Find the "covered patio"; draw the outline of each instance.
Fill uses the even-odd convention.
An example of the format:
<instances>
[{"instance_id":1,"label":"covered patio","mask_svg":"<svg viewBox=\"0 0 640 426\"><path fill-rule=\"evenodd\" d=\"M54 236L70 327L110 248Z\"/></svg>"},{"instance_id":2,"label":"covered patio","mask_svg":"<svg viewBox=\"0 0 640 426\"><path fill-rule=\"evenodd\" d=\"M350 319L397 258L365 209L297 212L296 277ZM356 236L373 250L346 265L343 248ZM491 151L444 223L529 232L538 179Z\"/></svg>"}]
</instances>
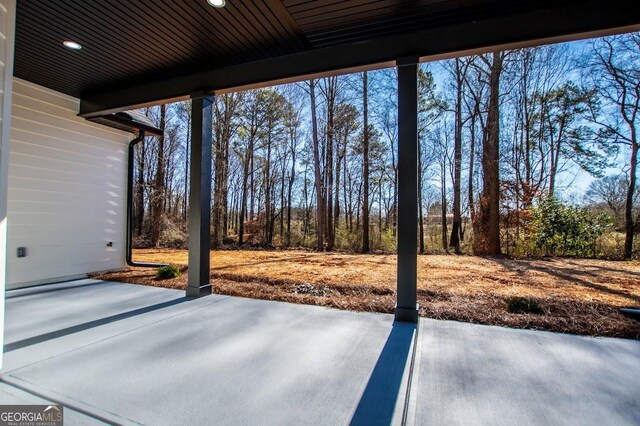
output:
<instances>
[{"instance_id":1,"label":"covered patio","mask_svg":"<svg viewBox=\"0 0 640 426\"><path fill-rule=\"evenodd\" d=\"M7 292L5 364L1 378L0 397L1 403L63 403L69 424L115 423L120 424L301 424L636 424L640 421L638 357L640 342L620 339L601 339L423 319L418 324L394 322L392 315L355 313L331 309L223 296L189 299L178 290L87 280L14 290Z\"/></svg>"},{"instance_id":2,"label":"covered patio","mask_svg":"<svg viewBox=\"0 0 640 426\"><path fill-rule=\"evenodd\" d=\"M395 320L418 322L416 271L418 208L418 67L421 62L639 30L639 19L624 1L589 0L560 2L534 1L410 1L404 0L351 2L279 0L265 2L239 1L158 2L141 0L127 6L73 1L65 3L4 0L3 5L5 73L3 123L11 123L11 91L14 81L25 90L18 90L14 114L22 126L14 137L19 155L29 156L14 174L25 180L10 193L15 217L34 212L44 216L52 207L35 194L23 199L25 190L36 191L31 170L48 167L49 155L61 162L36 178L40 184L57 188L51 181L60 174L85 165L86 157L68 159L65 154L99 133L101 142L109 141L93 168L64 181L72 186L85 179L109 178L107 184L88 189L81 187L66 194L82 208L92 196L103 208L90 214L103 221L84 226L95 235L83 250L68 235L77 232L74 219L86 220L89 215L70 210L61 212L59 233L53 235L46 223L38 223L51 235L36 234L26 219L19 224L24 227L0 247L8 255L10 286L29 285L79 277L86 273L119 268L130 262L132 147L151 128L132 119L123 124L123 111L191 98L189 180L189 278L186 296L197 297L211 294L209 251L211 215L212 101L217 94L386 67L397 68L398 141L397 146L397 298ZM3 155L0 195L2 217L6 217L10 161ZM67 257L51 255L51 240L68 240L68 244L58 242ZM62 122L69 126L54 144L49 133ZM136 135L126 154L120 147L128 130ZM9 127L4 125L2 153L10 152ZM57 150L47 155L33 152L33 145ZM32 122L45 125L33 142ZM64 101L51 110L51 98L62 97ZM71 260L76 254L85 257L79 266ZM129 175L125 178L122 161L128 161ZM83 146L85 155L94 155L90 146ZM108 222L108 228L99 233L95 228ZM50 120L59 117L63 108L65 120ZM33 118L46 111L45 117Z\"/></svg>"},{"instance_id":3,"label":"covered patio","mask_svg":"<svg viewBox=\"0 0 640 426\"><path fill-rule=\"evenodd\" d=\"M417 73L419 62L639 30L640 16L623 0L541 1L470 0L422 1L226 1L225 8L211 7L212 1L59 2L0 0L0 259L0 346L0 404L55 402L64 405L71 424L537 424L541 423L640 424L639 342L506 329L418 318L416 273L417 183ZM393 315L354 312L216 295L210 276L212 98L217 94L383 67L398 68L398 245L396 305ZM189 218L189 278L187 292L83 279L94 272L124 268L131 245L126 205L131 183L127 177L128 147L150 130L140 123L122 122L123 111L191 98Z\"/></svg>"}]
</instances>

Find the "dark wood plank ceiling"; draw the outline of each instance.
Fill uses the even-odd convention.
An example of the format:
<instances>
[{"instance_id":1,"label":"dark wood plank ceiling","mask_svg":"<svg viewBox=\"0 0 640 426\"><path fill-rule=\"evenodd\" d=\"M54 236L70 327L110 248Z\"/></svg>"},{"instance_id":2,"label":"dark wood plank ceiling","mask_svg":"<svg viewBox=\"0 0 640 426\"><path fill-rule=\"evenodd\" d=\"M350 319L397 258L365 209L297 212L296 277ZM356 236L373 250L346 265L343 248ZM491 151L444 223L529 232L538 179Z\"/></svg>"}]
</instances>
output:
<instances>
[{"instance_id":1,"label":"dark wood plank ceiling","mask_svg":"<svg viewBox=\"0 0 640 426\"><path fill-rule=\"evenodd\" d=\"M385 35L422 30L426 27L432 27L470 19L479 19L491 15L511 13L518 8L532 7L532 3L537 3L536 8L545 2L518 1L520 2L464 0L355 0L351 1L329 0L312 1L298 0L285 0L284 5L314 47L324 47L347 42L355 42Z\"/></svg>"},{"instance_id":2,"label":"dark wood plank ceiling","mask_svg":"<svg viewBox=\"0 0 640 426\"><path fill-rule=\"evenodd\" d=\"M75 0L22 0L17 4L15 75L77 97L88 91L106 85L165 72L173 73L205 66L222 66L245 61L252 61L289 54L305 48L304 40L291 30L290 24L262 2L228 1L226 8L216 9L208 5L206 0L164 0L132 1L110 0L97 1ZM71 51L62 46L62 41L68 39L80 43L83 48L79 51Z\"/></svg>"},{"instance_id":3,"label":"dark wood plank ceiling","mask_svg":"<svg viewBox=\"0 0 640 426\"><path fill-rule=\"evenodd\" d=\"M399 0L227 0L224 8L213 8L204 0L104 0L98 1L76 0L17 0L15 72L16 76L73 96L81 98L146 83L217 69L377 39L391 35L407 34L448 25L480 21L498 16L549 9L558 5L589 3L575 0ZM62 46L62 41L68 39L82 44L82 50L72 51Z\"/></svg>"}]
</instances>

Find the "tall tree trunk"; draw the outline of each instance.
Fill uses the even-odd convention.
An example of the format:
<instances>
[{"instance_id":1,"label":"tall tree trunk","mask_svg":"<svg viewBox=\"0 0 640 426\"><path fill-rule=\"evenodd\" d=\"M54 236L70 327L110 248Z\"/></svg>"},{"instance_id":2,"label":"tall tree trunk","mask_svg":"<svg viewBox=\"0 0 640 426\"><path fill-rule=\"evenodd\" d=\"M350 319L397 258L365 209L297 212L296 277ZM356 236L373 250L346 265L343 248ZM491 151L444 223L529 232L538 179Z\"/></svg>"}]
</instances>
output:
<instances>
[{"instance_id":1,"label":"tall tree trunk","mask_svg":"<svg viewBox=\"0 0 640 426\"><path fill-rule=\"evenodd\" d=\"M228 134L224 148L224 157L225 159L223 163L223 177L221 189L222 211L221 213L222 217L221 221L222 223L222 238L227 237L229 226L229 213L228 211L229 207L229 203L228 199L229 195L229 143L231 138Z\"/></svg>"},{"instance_id":2,"label":"tall tree trunk","mask_svg":"<svg viewBox=\"0 0 640 426\"><path fill-rule=\"evenodd\" d=\"M397 232L397 222L398 200L398 169L397 165L394 160L394 170L393 193L392 217L392 236L396 238ZM392 149L395 151L395 148Z\"/></svg>"},{"instance_id":3,"label":"tall tree trunk","mask_svg":"<svg viewBox=\"0 0 640 426\"><path fill-rule=\"evenodd\" d=\"M378 182L378 243L380 247L382 240L382 204L383 206L382 197L382 176L381 176Z\"/></svg>"},{"instance_id":4,"label":"tall tree trunk","mask_svg":"<svg viewBox=\"0 0 640 426\"><path fill-rule=\"evenodd\" d=\"M334 215L333 207L334 173L334 132L335 100L337 88L337 77L328 77L326 81L327 115L326 136L326 163L327 167L325 172L327 181L326 196L326 225L327 246L325 250L332 251L335 244L335 232L333 215Z\"/></svg>"},{"instance_id":5,"label":"tall tree trunk","mask_svg":"<svg viewBox=\"0 0 640 426\"><path fill-rule=\"evenodd\" d=\"M241 245L244 243L244 225L247 213L248 195L249 177L253 154L254 144L254 136L251 135L248 143L247 150L243 164L243 170L242 193L240 205L240 210L238 232L238 244Z\"/></svg>"},{"instance_id":6,"label":"tall tree trunk","mask_svg":"<svg viewBox=\"0 0 640 426\"><path fill-rule=\"evenodd\" d=\"M483 187L477 219L479 234L475 236L473 247L475 255L497 255L501 254L499 225L500 221L499 205L500 201L499 158L500 119L499 110L500 77L503 63L503 53L494 51L490 65L489 78L489 103L487 120L483 136L483 153L482 157L483 173Z\"/></svg>"},{"instance_id":7,"label":"tall tree trunk","mask_svg":"<svg viewBox=\"0 0 640 426\"><path fill-rule=\"evenodd\" d=\"M476 122L478 115L478 106L477 104L475 110L470 118L470 138L469 157L468 180L468 202L472 228L473 229L474 237L479 234L478 228L478 224L474 192L474 182L475 160L476 129Z\"/></svg>"},{"instance_id":8,"label":"tall tree trunk","mask_svg":"<svg viewBox=\"0 0 640 426\"><path fill-rule=\"evenodd\" d=\"M635 137L635 133L632 129L633 136L632 137L631 154L629 176L629 184L626 195L625 214L625 240L624 259L631 259L633 252L633 242L635 227L633 216L633 200L636 187L637 160L639 147Z\"/></svg>"},{"instance_id":9,"label":"tall tree trunk","mask_svg":"<svg viewBox=\"0 0 640 426\"><path fill-rule=\"evenodd\" d=\"M560 141L555 142L551 139L550 144L553 148L550 157L549 183L549 196L553 198L555 194L556 178L558 166L560 154Z\"/></svg>"},{"instance_id":10,"label":"tall tree trunk","mask_svg":"<svg viewBox=\"0 0 640 426\"><path fill-rule=\"evenodd\" d=\"M323 196L322 179L320 167L320 159L316 109L315 81L312 78L309 82L311 104L312 126L313 154L314 158L314 170L316 197L317 206L316 209L316 226L317 242L316 247L318 251L324 251L324 243L323 239L324 235L324 227L325 221L324 208L325 206Z\"/></svg>"},{"instance_id":11,"label":"tall tree trunk","mask_svg":"<svg viewBox=\"0 0 640 426\"><path fill-rule=\"evenodd\" d=\"M158 151L156 169L156 173L153 194L151 202L151 217L150 242L153 247L158 247L161 230L165 191L165 139L164 134L166 114L166 105L160 105L160 122L159 127L162 131L164 135L158 136L158 142L157 147Z\"/></svg>"},{"instance_id":12,"label":"tall tree trunk","mask_svg":"<svg viewBox=\"0 0 640 426\"><path fill-rule=\"evenodd\" d=\"M533 199L532 188L532 154L531 150L532 144L532 135L534 115L530 110L530 104L535 102L535 97L529 94L528 87L529 76L531 67L528 65L532 60L532 56L529 50L523 50L523 59L524 63L521 82L522 90L523 126L523 136L521 139L521 152L524 151L524 160L523 162L525 170L524 184L522 186L522 194L523 208L527 209L531 208ZM519 218L519 209L517 209L517 214ZM517 227L520 225L518 218ZM516 197L517 203L520 197ZM519 170L518 166L515 170Z\"/></svg>"},{"instance_id":13,"label":"tall tree trunk","mask_svg":"<svg viewBox=\"0 0 640 426\"><path fill-rule=\"evenodd\" d=\"M344 157L344 152L345 152L343 147L339 147L338 152L336 163L336 170L335 177L336 175L335 188L334 213L333 233L335 239L335 234L339 227L340 207L340 191L341 169L342 161ZM345 138L345 145L346 143L346 136ZM338 142L336 145L338 148Z\"/></svg>"},{"instance_id":14,"label":"tall tree trunk","mask_svg":"<svg viewBox=\"0 0 640 426\"><path fill-rule=\"evenodd\" d=\"M421 143L419 141L418 146L418 183L417 181L418 196L419 234L419 254L425 254L424 239L424 224L423 201L422 187L423 179L423 171Z\"/></svg>"},{"instance_id":15,"label":"tall tree trunk","mask_svg":"<svg viewBox=\"0 0 640 426\"><path fill-rule=\"evenodd\" d=\"M229 216L228 229L232 229L235 231L236 229L235 224L235 220L236 202L237 196L236 192L232 190L231 192L230 190L229 201L229 208L227 212Z\"/></svg>"},{"instance_id":16,"label":"tall tree trunk","mask_svg":"<svg viewBox=\"0 0 640 426\"><path fill-rule=\"evenodd\" d=\"M456 92L454 153L453 200L453 219L451 235L449 244L454 250L455 254L460 254L460 243L462 236L461 199L461 174L462 152L462 95L464 79L461 60L456 57L455 62Z\"/></svg>"},{"instance_id":17,"label":"tall tree trunk","mask_svg":"<svg viewBox=\"0 0 640 426\"><path fill-rule=\"evenodd\" d=\"M272 130L271 123L268 124L267 145L267 154L265 163L264 176L265 200L265 227L264 231L266 244L271 245L273 233L272 224L272 210L273 210L271 194L271 159L271 144L272 146L271 134Z\"/></svg>"},{"instance_id":18,"label":"tall tree trunk","mask_svg":"<svg viewBox=\"0 0 640 426\"><path fill-rule=\"evenodd\" d=\"M362 222L363 229L362 250L363 253L367 253L370 251L369 230L369 138L368 115L368 83L367 70L363 74L363 138L363 191Z\"/></svg>"},{"instance_id":19,"label":"tall tree trunk","mask_svg":"<svg viewBox=\"0 0 640 426\"><path fill-rule=\"evenodd\" d=\"M284 245L284 235L285 205L285 187L286 175L287 157L285 154L281 161L281 179L280 190L279 223L279 229L280 245Z\"/></svg>"},{"instance_id":20,"label":"tall tree trunk","mask_svg":"<svg viewBox=\"0 0 640 426\"><path fill-rule=\"evenodd\" d=\"M448 254L448 244L447 237L448 233L447 226L447 209L446 186L446 158L442 158L440 166L441 166L440 174L441 194L441 240L444 251Z\"/></svg>"},{"instance_id":21,"label":"tall tree trunk","mask_svg":"<svg viewBox=\"0 0 640 426\"><path fill-rule=\"evenodd\" d=\"M187 129L185 162L184 186L183 201L183 220L185 224L187 223L188 211L188 204L189 182L190 151L191 135L191 113L189 112L187 124ZM189 107L190 110L190 104Z\"/></svg>"},{"instance_id":22,"label":"tall tree trunk","mask_svg":"<svg viewBox=\"0 0 640 426\"><path fill-rule=\"evenodd\" d=\"M220 191L221 191L220 200L220 212L221 238L227 237L229 226L229 163L230 159L229 152L233 129L233 120L241 99L239 94L233 95L224 95L224 113L222 116L224 125L222 134L223 140L222 149L223 147L223 155Z\"/></svg>"},{"instance_id":23,"label":"tall tree trunk","mask_svg":"<svg viewBox=\"0 0 640 426\"><path fill-rule=\"evenodd\" d=\"M291 226L292 204L292 192L293 186L295 182L296 170L296 160L295 139L295 135L292 133L290 137L292 160L290 173L288 181L287 196L287 219L286 246L291 246Z\"/></svg>"},{"instance_id":24,"label":"tall tree trunk","mask_svg":"<svg viewBox=\"0 0 640 426\"><path fill-rule=\"evenodd\" d=\"M225 143L224 130L225 123L221 123L224 119L220 111L220 105L221 99L216 99L214 109L214 137L212 153L214 160L214 168L213 172L214 178L213 201L212 215L211 220L213 229L211 243L214 247L218 247L222 245L223 210L223 182L226 178L224 169L225 159Z\"/></svg>"},{"instance_id":25,"label":"tall tree trunk","mask_svg":"<svg viewBox=\"0 0 640 426\"><path fill-rule=\"evenodd\" d=\"M358 185L358 188L356 200L356 206L355 210L356 214L356 225L355 227L356 233L359 233L361 228L361 215L362 211L361 209L362 203L361 205L363 187L363 183L361 180Z\"/></svg>"},{"instance_id":26,"label":"tall tree trunk","mask_svg":"<svg viewBox=\"0 0 640 426\"><path fill-rule=\"evenodd\" d=\"M346 211L345 212L345 220L347 229L349 233L352 231L353 220L352 201L352 193L350 189L352 188L351 175L347 166L347 161L345 156L345 165L343 175L343 198Z\"/></svg>"},{"instance_id":27,"label":"tall tree trunk","mask_svg":"<svg viewBox=\"0 0 640 426\"><path fill-rule=\"evenodd\" d=\"M144 177L146 150L146 140L143 140L138 146L138 160L137 164L138 168L137 173L136 200L136 234L138 237L142 235L143 231L144 217L145 212L144 197L145 175Z\"/></svg>"},{"instance_id":28,"label":"tall tree trunk","mask_svg":"<svg viewBox=\"0 0 640 426\"><path fill-rule=\"evenodd\" d=\"M249 213L248 220L252 222L255 218L255 193L254 168L255 170L254 161L254 157L253 146L252 144L250 155L250 164L249 168L250 178L250 190L249 192L251 196ZM260 203L258 201L258 209Z\"/></svg>"},{"instance_id":29,"label":"tall tree trunk","mask_svg":"<svg viewBox=\"0 0 640 426\"><path fill-rule=\"evenodd\" d=\"M303 180L303 196L304 204L303 227L303 237L302 244L305 245L308 232L310 218L309 207L309 201L307 172L308 170L306 167Z\"/></svg>"}]
</instances>

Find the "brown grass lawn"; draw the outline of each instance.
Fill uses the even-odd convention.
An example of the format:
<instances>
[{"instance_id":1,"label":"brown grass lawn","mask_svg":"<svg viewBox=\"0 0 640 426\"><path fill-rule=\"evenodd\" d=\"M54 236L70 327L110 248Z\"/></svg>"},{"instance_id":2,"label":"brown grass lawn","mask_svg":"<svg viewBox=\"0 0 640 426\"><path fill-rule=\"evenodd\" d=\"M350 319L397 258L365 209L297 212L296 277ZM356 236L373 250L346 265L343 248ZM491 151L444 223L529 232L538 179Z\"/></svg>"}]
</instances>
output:
<instances>
[{"instance_id":1,"label":"brown grass lawn","mask_svg":"<svg viewBox=\"0 0 640 426\"><path fill-rule=\"evenodd\" d=\"M601 336L640 338L640 323L627 319L617 312L617 308L625 306L640 307L640 263L560 258L544 259L525 259L487 258L467 256L428 255L418 257L418 293L421 315L425 317ZM360 255L336 253L318 253L299 250L285 250L273 251L211 251L211 275L215 293L335 307L343 309L392 313L395 301L396 258L392 255ZM156 270L148 268L129 268L123 271L101 275L100 279L183 289L186 284L186 273L175 279L163 280L156 279ZM154 262L168 262L179 266L186 272L187 251L159 249L155 250L135 250L134 257L137 261ZM522 296L535 300L544 310L543 314L515 314L508 311L505 299L511 296Z\"/></svg>"}]
</instances>

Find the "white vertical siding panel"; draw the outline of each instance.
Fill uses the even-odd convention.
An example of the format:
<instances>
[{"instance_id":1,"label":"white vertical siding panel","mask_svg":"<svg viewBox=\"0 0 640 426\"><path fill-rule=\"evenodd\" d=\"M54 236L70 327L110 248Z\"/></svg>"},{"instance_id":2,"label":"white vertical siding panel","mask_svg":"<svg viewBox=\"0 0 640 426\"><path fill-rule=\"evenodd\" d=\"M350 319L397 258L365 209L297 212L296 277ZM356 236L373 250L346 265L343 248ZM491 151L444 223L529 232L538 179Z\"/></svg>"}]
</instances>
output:
<instances>
[{"instance_id":1,"label":"white vertical siding panel","mask_svg":"<svg viewBox=\"0 0 640 426\"><path fill-rule=\"evenodd\" d=\"M77 116L79 100L19 79L14 79L9 175L8 214L10 224L8 230L8 282L10 286L53 281L99 271L122 268L125 261L125 233L127 145L132 135L89 122ZM27 258L16 258L17 247L27 247ZM113 247L106 247L109 241L113 242Z\"/></svg>"},{"instance_id":2,"label":"white vertical siding panel","mask_svg":"<svg viewBox=\"0 0 640 426\"><path fill-rule=\"evenodd\" d=\"M4 301L7 273L6 274L7 234L8 225L7 212L8 169L9 151L9 142L13 77L13 63L15 28L15 0L0 0L0 369L2 365L2 353L4 334Z\"/></svg>"}]
</instances>

